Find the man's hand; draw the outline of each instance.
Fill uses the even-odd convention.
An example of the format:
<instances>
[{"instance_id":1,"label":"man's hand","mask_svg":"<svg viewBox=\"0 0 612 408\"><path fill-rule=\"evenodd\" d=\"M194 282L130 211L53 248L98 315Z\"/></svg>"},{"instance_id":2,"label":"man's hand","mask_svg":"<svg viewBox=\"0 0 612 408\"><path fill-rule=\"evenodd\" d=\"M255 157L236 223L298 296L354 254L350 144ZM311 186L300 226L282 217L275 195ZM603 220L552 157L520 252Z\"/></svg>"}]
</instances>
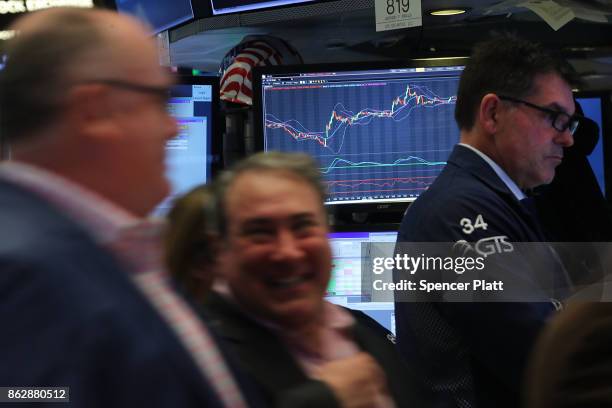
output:
<instances>
[{"instance_id":1,"label":"man's hand","mask_svg":"<svg viewBox=\"0 0 612 408\"><path fill-rule=\"evenodd\" d=\"M318 379L326 383L333 391L336 397L340 401L342 408L356 408L369 407L373 406L381 395L387 393L387 383L385 374L376 361L368 354L362 352L354 356L331 362L326 364L319 368L317 375Z\"/></svg>"}]
</instances>

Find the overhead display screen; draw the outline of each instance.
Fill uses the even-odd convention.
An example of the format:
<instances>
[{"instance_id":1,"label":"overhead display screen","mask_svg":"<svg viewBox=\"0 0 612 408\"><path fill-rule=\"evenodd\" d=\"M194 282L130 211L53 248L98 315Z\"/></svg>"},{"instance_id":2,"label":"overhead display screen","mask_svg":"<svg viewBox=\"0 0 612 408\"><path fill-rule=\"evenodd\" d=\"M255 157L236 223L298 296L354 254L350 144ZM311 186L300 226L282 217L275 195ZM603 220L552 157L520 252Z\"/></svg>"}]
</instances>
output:
<instances>
[{"instance_id":1,"label":"overhead display screen","mask_svg":"<svg viewBox=\"0 0 612 408\"><path fill-rule=\"evenodd\" d=\"M454 119L456 96L462 65L444 65L385 69L319 70L304 69L299 72L269 73L263 67L261 75L255 79L258 84L255 97L258 124L256 128L263 150L307 153L317 159L327 187L328 195L327 204L351 204L413 201L430 186L446 164L448 156L459 139L459 130Z\"/></svg>"},{"instance_id":2,"label":"overhead display screen","mask_svg":"<svg viewBox=\"0 0 612 408\"><path fill-rule=\"evenodd\" d=\"M243 12L268 8L272 7L292 5L303 3L312 2L315 0L211 0L212 13L214 15Z\"/></svg>"}]
</instances>

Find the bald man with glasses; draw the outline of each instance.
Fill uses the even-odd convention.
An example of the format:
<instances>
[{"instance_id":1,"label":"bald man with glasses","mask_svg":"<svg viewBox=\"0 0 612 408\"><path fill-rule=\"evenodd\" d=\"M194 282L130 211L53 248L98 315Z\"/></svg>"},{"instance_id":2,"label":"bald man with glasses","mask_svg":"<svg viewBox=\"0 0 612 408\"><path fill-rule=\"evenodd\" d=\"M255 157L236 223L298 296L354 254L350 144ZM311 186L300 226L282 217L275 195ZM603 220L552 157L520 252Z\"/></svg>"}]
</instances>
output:
<instances>
[{"instance_id":1,"label":"bald man with glasses","mask_svg":"<svg viewBox=\"0 0 612 408\"><path fill-rule=\"evenodd\" d=\"M396 252L403 242L431 242L460 243L471 257L481 257L510 285L526 288L525 299L529 298L529 290L537 291L536 302L515 297L510 299L490 292L487 299L494 302L430 302L412 303L396 296L396 311L398 346L402 353L422 374L423 383L434 395L433 405L437 407L519 407L520 389L524 367L531 347L541 328L560 305L571 284L557 256L546 243L526 254L518 243L547 241L546 236L526 195L529 190L552 181L557 167L563 159L564 148L573 145L573 135L579 123L571 91L574 78L570 67L547 52L538 45L512 36L501 36L477 45L460 79L455 115L461 134L460 143L454 148L443 171L429 188L408 209L401 224ZM534 284L543 274L550 278L550 287L542 288Z\"/></svg>"},{"instance_id":2,"label":"bald man with glasses","mask_svg":"<svg viewBox=\"0 0 612 408\"><path fill-rule=\"evenodd\" d=\"M0 341L0 386L12 387L13 395L34 396L38 402L70 402L71 407L222 407L242 408L248 405L212 335L187 303L175 292L161 263L161 229L145 217L169 192L169 183L165 176L165 145L177 132L177 124L167 111L167 96L174 79L158 63L157 49L148 29L131 18L107 11L60 8L33 13L17 20L13 28L20 33L7 45L8 61L0 76L0 127L11 146L12 158L0 165L0 319L3 326ZM48 393L28 393L27 387L43 387ZM6 390L0 391L0 401L6 402ZM66 387L53 393L52 387Z\"/></svg>"}]
</instances>

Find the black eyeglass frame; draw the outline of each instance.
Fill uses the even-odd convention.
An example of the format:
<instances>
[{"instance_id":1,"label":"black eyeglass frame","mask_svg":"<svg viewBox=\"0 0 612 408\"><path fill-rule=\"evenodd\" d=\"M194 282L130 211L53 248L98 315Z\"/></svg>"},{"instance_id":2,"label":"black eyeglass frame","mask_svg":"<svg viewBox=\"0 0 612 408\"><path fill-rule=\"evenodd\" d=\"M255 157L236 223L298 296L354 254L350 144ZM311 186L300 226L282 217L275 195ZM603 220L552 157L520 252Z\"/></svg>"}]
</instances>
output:
<instances>
[{"instance_id":1,"label":"black eyeglass frame","mask_svg":"<svg viewBox=\"0 0 612 408\"><path fill-rule=\"evenodd\" d=\"M550 115L551 121L551 125L556 131L563 132L569 129L571 135L573 135L577 129L580 123L581 115L570 115L564 112L551 109L537 105L521 99L503 95L497 95L502 100L517 103L519 103ZM558 118L564 116L568 118L567 122L563 125L558 125Z\"/></svg>"},{"instance_id":2,"label":"black eyeglass frame","mask_svg":"<svg viewBox=\"0 0 612 408\"><path fill-rule=\"evenodd\" d=\"M135 83L121 80L109 79L93 79L79 82L81 84L99 84L128 90L136 92L151 94L163 99L166 100L170 97L170 86L154 86Z\"/></svg>"}]
</instances>

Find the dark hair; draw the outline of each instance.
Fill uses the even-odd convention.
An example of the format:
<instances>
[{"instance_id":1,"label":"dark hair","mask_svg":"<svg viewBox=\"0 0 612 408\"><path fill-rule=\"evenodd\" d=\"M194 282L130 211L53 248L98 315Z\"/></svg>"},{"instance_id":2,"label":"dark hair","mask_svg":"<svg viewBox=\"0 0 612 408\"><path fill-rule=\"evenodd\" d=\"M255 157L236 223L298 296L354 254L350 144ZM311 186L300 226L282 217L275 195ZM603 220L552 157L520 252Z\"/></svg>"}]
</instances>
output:
<instances>
[{"instance_id":1,"label":"dark hair","mask_svg":"<svg viewBox=\"0 0 612 408\"><path fill-rule=\"evenodd\" d=\"M217 228L219 235L223 237L227 236L227 229L228 217L226 213L226 209L227 193L229 189L240 175L247 172L268 172L272 171L282 173L287 173L307 182L320 197L322 206L327 194L327 193L322 181L322 177L315 160L310 156L305 154L273 152L260 152L246 158L236 163L230 170L223 173L216 181L216 197L217 201L216 208L218 209Z\"/></svg>"},{"instance_id":2,"label":"dark hair","mask_svg":"<svg viewBox=\"0 0 612 408\"><path fill-rule=\"evenodd\" d=\"M612 304L604 300L599 302L584 302L576 301L552 319L540 335L531 355L531 359L525 377L524 406L528 408L566 408L607 407L612 404L612 388L609 383L612 375Z\"/></svg>"},{"instance_id":3,"label":"dark hair","mask_svg":"<svg viewBox=\"0 0 612 408\"><path fill-rule=\"evenodd\" d=\"M9 40L5 49L8 59L5 67L0 73L0 129L9 142L17 142L43 128L53 122L61 107L61 100L69 81L69 71L84 53L88 52L103 42L102 35L88 12L81 9L65 9L48 21Z\"/></svg>"},{"instance_id":4,"label":"dark hair","mask_svg":"<svg viewBox=\"0 0 612 408\"><path fill-rule=\"evenodd\" d=\"M570 85L576 83L575 71L567 62L548 52L540 45L509 34L504 34L476 45L463 73L460 80L455 111L455 118L461 130L469 130L474 126L476 114L483 96L489 93L501 94L517 98L528 96L533 90L533 81L537 76L555 72Z\"/></svg>"},{"instance_id":5,"label":"dark hair","mask_svg":"<svg viewBox=\"0 0 612 408\"><path fill-rule=\"evenodd\" d=\"M195 188L175 201L172 208L168 214L168 226L165 237L166 265L171 275L185 291L197 298L207 291L213 278L212 274L206 280L194 275L195 271L214 264L216 255L215 244L216 237L215 230L216 213L214 209L214 193L211 185L203 185Z\"/></svg>"}]
</instances>

